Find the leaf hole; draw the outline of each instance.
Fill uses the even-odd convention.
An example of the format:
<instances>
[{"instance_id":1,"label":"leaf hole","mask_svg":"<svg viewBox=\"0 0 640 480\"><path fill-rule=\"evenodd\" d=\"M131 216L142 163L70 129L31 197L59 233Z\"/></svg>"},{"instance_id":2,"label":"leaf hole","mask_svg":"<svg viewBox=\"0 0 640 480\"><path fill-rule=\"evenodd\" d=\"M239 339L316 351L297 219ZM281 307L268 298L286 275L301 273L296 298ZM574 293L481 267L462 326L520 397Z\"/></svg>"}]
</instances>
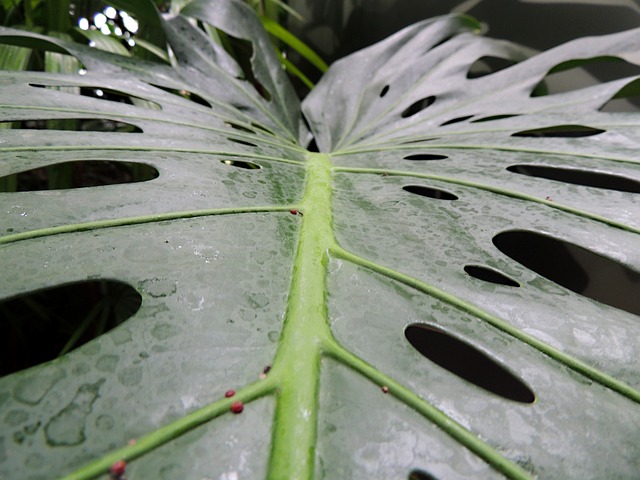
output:
<instances>
[{"instance_id":1,"label":"leaf hole","mask_svg":"<svg viewBox=\"0 0 640 480\"><path fill-rule=\"evenodd\" d=\"M519 283L515 281L498 271L484 266L476 265L464 265L464 271L469 275L477 279L490 283L513 287L520 287Z\"/></svg>"},{"instance_id":2,"label":"leaf hole","mask_svg":"<svg viewBox=\"0 0 640 480\"><path fill-rule=\"evenodd\" d=\"M226 165L238 168L249 169L259 169L263 168L259 165L251 162L242 161L238 160L220 160L220 162Z\"/></svg>"},{"instance_id":3,"label":"leaf hole","mask_svg":"<svg viewBox=\"0 0 640 480\"><path fill-rule=\"evenodd\" d=\"M229 55L233 57L240 67L244 76L243 80L249 81L261 97L267 101L271 101L271 94L266 88L258 79L254 71L253 58L254 60L254 50L252 41L235 37L220 29L216 29L222 45Z\"/></svg>"},{"instance_id":4,"label":"leaf hole","mask_svg":"<svg viewBox=\"0 0 640 480\"><path fill-rule=\"evenodd\" d=\"M425 109L431 105L435 102L436 98L435 96L431 96L420 99L412 104L401 113L401 118L407 118L416 114Z\"/></svg>"},{"instance_id":5,"label":"leaf hole","mask_svg":"<svg viewBox=\"0 0 640 480\"><path fill-rule=\"evenodd\" d=\"M75 71L86 70L84 66L79 59L63 48L53 43L46 40L27 36L20 36L4 35L0 37L0 45L4 45L4 56L3 69L16 71L45 71L45 65L47 57L53 56L58 64Z\"/></svg>"},{"instance_id":6,"label":"leaf hole","mask_svg":"<svg viewBox=\"0 0 640 480\"><path fill-rule=\"evenodd\" d=\"M612 113L619 112L637 112L640 108L640 78L628 83L615 94L611 99L601 106L600 111Z\"/></svg>"},{"instance_id":7,"label":"leaf hole","mask_svg":"<svg viewBox=\"0 0 640 480\"><path fill-rule=\"evenodd\" d=\"M424 161L437 160L441 160L449 158L448 156L437 154L412 154L404 157L402 158L406 160L417 161Z\"/></svg>"},{"instance_id":8,"label":"leaf hole","mask_svg":"<svg viewBox=\"0 0 640 480\"><path fill-rule=\"evenodd\" d=\"M569 242L535 232L524 230L513 230L499 233L493 239L494 245L503 253L524 266L553 282L558 284L574 292L610 306L615 307L640 316L640 273L615 260L601 255Z\"/></svg>"},{"instance_id":9,"label":"leaf hole","mask_svg":"<svg viewBox=\"0 0 640 480\"><path fill-rule=\"evenodd\" d=\"M514 133L510 136L519 137L550 138L575 138L593 136L606 132L606 130L580 125L558 125L556 126L546 127L522 131Z\"/></svg>"},{"instance_id":10,"label":"leaf hole","mask_svg":"<svg viewBox=\"0 0 640 480\"><path fill-rule=\"evenodd\" d=\"M439 479L430 473L423 470L412 470L408 476L408 480L439 480Z\"/></svg>"},{"instance_id":11,"label":"leaf hole","mask_svg":"<svg viewBox=\"0 0 640 480\"><path fill-rule=\"evenodd\" d=\"M430 198L441 200L446 200L450 201L459 199L456 195L447 191L431 187L424 186L420 185L409 185L403 187L403 191L404 190L410 193Z\"/></svg>"},{"instance_id":12,"label":"leaf hole","mask_svg":"<svg viewBox=\"0 0 640 480\"><path fill-rule=\"evenodd\" d=\"M109 133L113 132L122 133L143 133L142 129L130 123L109 119L65 118L63 119L38 119L15 121L10 120L0 122L0 128L6 128L32 130L71 131L94 132Z\"/></svg>"},{"instance_id":13,"label":"leaf hole","mask_svg":"<svg viewBox=\"0 0 640 480\"><path fill-rule=\"evenodd\" d=\"M444 122L445 123L440 124L440 126L444 126L448 125L463 122L475 116L473 115L467 115L469 116L465 116L454 118Z\"/></svg>"},{"instance_id":14,"label":"leaf hole","mask_svg":"<svg viewBox=\"0 0 640 480\"><path fill-rule=\"evenodd\" d=\"M636 193L640 193L640 181L633 179L616 175L577 169L532 165L513 165L506 168L508 171L528 176L553 180L573 184L625 192Z\"/></svg>"},{"instance_id":15,"label":"leaf hole","mask_svg":"<svg viewBox=\"0 0 640 480\"><path fill-rule=\"evenodd\" d=\"M204 107L212 108L212 105L206 100L202 97L190 91L182 89L173 89L159 85L155 84L149 84L152 86L159 89L176 96L182 99L188 100L199 105L206 106Z\"/></svg>"},{"instance_id":16,"label":"leaf hole","mask_svg":"<svg viewBox=\"0 0 640 480\"><path fill-rule=\"evenodd\" d=\"M236 130L243 132L254 134L256 134L256 132L255 131L241 125L231 122L225 122L225 125Z\"/></svg>"},{"instance_id":17,"label":"leaf hole","mask_svg":"<svg viewBox=\"0 0 640 480\"><path fill-rule=\"evenodd\" d=\"M516 64L518 62L500 57L490 56L483 56L474 62L468 69L466 77L469 79L473 79L482 77L493 74L510 67Z\"/></svg>"},{"instance_id":18,"label":"leaf hole","mask_svg":"<svg viewBox=\"0 0 640 480\"><path fill-rule=\"evenodd\" d=\"M640 67L615 56L600 56L595 57L569 60L558 64L549 70L543 79L534 88L531 93L531 97L559 94L590 87L606 82L633 76L640 75Z\"/></svg>"},{"instance_id":19,"label":"leaf hole","mask_svg":"<svg viewBox=\"0 0 640 480\"><path fill-rule=\"evenodd\" d=\"M227 140L239 144L252 147L256 147L259 146L251 142L235 138L229 137L227 137Z\"/></svg>"},{"instance_id":20,"label":"leaf hole","mask_svg":"<svg viewBox=\"0 0 640 480\"><path fill-rule=\"evenodd\" d=\"M271 135L275 135L275 133L267 128L261 125L254 122L252 122L251 125L255 128L264 132Z\"/></svg>"},{"instance_id":21,"label":"leaf hole","mask_svg":"<svg viewBox=\"0 0 640 480\"><path fill-rule=\"evenodd\" d=\"M471 123L477 123L493 121L520 116L519 114L499 114L501 115L496 115L484 117L477 119L471 121Z\"/></svg>"},{"instance_id":22,"label":"leaf hole","mask_svg":"<svg viewBox=\"0 0 640 480\"><path fill-rule=\"evenodd\" d=\"M389 90L389 85L385 85L382 89L379 94L380 97L384 97L387 93Z\"/></svg>"},{"instance_id":23,"label":"leaf hole","mask_svg":"<svg viewBox=\"0 0 640 480\"><path fill-rule=\"evenodd\" d=\"M414 348L426 358L459 377L483 389L506 399L522 403L533 403L535 399L534 393L526 384L498 362L485 353L466 342L455 337L440 329L427 325L414 323L405 328L405 337Z\"/></svg>"},{"instance_id":24,"label":"leaf hole","mask_svg":"<svg viewBox=\"0 0 640 480\"><path fill-rule=\"evenodd\" d=\"M58 163L20 172L11 175L0 177L0 191L4 192L11 191L38 191L89 187L142 182L151 180L159 176L158 170L150 165L144 163L94 160L81 160Z\"/></svg>"},{"instance_id":25,"label":"leaf hole","mask_svg":"<svg viewBox=\"0 0 640 480\"><path fill-rule=\"evenodd\" d=\"M0 377L5 375L37 365L56 358L94 339L121 324L135 314L141 306L142 297L135 289L126 283L110 280L95 280L68 284L31 292L0 302Z\"/></svg>"}]
</instances>

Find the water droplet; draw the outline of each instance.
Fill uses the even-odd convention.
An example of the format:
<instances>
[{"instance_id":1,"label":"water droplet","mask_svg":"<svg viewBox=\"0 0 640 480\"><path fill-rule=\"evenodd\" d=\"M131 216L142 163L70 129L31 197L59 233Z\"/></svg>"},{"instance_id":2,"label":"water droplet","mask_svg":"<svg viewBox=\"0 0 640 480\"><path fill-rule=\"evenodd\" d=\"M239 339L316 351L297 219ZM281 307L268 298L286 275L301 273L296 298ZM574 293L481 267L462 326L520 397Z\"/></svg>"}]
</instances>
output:
<instances>
[{"instance_id":1,"label":"water droplet","mask_svg":"<svg viewBox=\"0 0 640 480\"><path fill-rule=\"evenodd\" d=\"M243 196L247 198L254 198L257 196L257 192L253 191L245 191L244 193L243 191Z\"/></svg>"},{"instance_id":2,"label":"water droplet","mask_svg":"<svg viewBox=\"0 0 640 480\"><path fill-rule=\"evenodd\" d=\"M103 355L97 360L96 365L96 369L102 372L109 373L114 372L119 361L119 357L114 355Z\"/></svg>"},{"instance_id":3,"label":"water droplet","mask_svg":"<svg viewBox=\"0 0 640 480\"><path fill-rule=\"evenodd\" d=\"M24 422L28 419L28 413L22 410L10 410L5 417L5 423L10 426L15 426L20 424Z\"/></svg>"},{"instance_id":4,"label":"water droplet","mask_svg":"<svg viewBox=\"0 0 640 480\"><path fill-rule=\"evenodd\" d=\"M45 428L45 436L48 444L52 446L68 446L77 445L85 441L85 426L86 418L91 411L93 404L99 395L99 389L105 380L102 379L94 384L86 384L79 387L73 400L49 421Z\"/></svg>"},{"instance_id":5,"label":"water droplet","mask_svg":"<svg viewBox=\"0 0 640 480\"><path fill-rule=\"evenodd\" d=\"M141 367L130 367L119 371L117 376L120 383L126 386L134 386L139 384L142 380L143 372Z\"/></svg>"},{"instance_id":6,"label":"water droplet","mask_svg":"<svg viewBox=\"0 0 640 480\"><path fill-rule=\"evenodd\" d=\"M13 394L16 400L25 404L34 405L38 404L51 388L60 380L67 377L63 370L54 370L53 372L30 375L18 382L14 389Z\"/></svg>"},{"instance_id":7,"label":"water droplet","mask_svg":"<svg viewBox=\"0 0 640 480\"><path fill-rule=\"evenodd\" d=\"M100 415L96 420L95 424L98 430L104 431L112 429L115 423L114 419L111 416L107 415Z\"/></svg>"},{"instance_id":8,"label":"water droplet","mask_svg":"<svg viewBox=\"0 0 640 480\"><path fill-rule=\"evenodd\" d=\"M253 293L248 296L249 301L249 305L253 308L262 308L269 304L269 299L265 294L259 293L257 294Z\"/></svg>"},{"instance_id":9,"label":"water droplet","mask_svg":"<svg viewBox=\"0 0 640 480\"><path fill-rule=\"evenodd\" d=\"M32 453L27 457L25 461L25 465L32 468L39 468L45 465L45 460L43 456L37 453Z\"/></svg>"},{"instance_id":10,"label":"water droplet","mask_svg":"<svg viewBox=\"0 0 640 480\"><path fill-rule=\"evenodd\" d=\"M131 333L129 329L124 327L113 331L110 335L111 339L116 346L118 346L126 343L132 341Z\"/></svg>"},{"instance_id":11,"label":"water droplet","mask_svg":"<svg viewBox=\"0 0 640 480\"><path fill-rule=\"evenodd\" d=\"M140 283L140 288L142 292L147 294L152 297L157 298L165 297L171 295L175 293L177 288L176 283L165 278L155 278L146 280Z\"/></svg>"},{"instance_id":12,"label":"water droplet","mask_svg":"<svg viewBox=\"0 0 640 480\"><path fill-rule=\"evenodd\" d=\"M268 331L268 336L269 340L276 343L279 337L279 332L275 331L270 331L269 333Z\"/></svg>"},{"instance_id":13,"label":"water droplet","mask_svg":"<svg viewBox=\"0 0 640 480\"><path fill-rule=\"evenodd\" d=\"M159 340L165 340L174 336L180 333L180 331L178 327L166 323L162 323L155 326L151 331L151 335L155 338Z\"/></svg>"}]
</instances>

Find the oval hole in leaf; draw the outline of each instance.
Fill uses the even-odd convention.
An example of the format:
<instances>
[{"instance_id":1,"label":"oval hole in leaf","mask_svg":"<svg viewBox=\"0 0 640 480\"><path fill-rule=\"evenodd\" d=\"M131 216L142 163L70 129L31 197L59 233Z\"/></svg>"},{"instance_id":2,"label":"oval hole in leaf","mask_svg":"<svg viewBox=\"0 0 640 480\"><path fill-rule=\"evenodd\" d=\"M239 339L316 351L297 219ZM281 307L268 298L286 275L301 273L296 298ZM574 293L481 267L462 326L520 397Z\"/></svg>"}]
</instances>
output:
<instances>
[{"instance_id":1,"label":"oval hole in leaf","mask_svg":"<svg viewBox=\"0 0 640 480\"><path fill-rule=\"evenodd\" d=\"M173 89L159 85L155 84L149 84L152 86L179 97L182 99L185 99L197 104L210 108L212 107L210 103L206 100L200 96L194 93L187 90L181 90Z\"/></svg>"},{"instance_id":2,"label":"oval hole in leaf","mask_svg":"<svg viewBox=\"0 0 640 480\"><path fill-rule=\"evenodd\" d=\"M493 269L487 267L476 265L464 265L464 271L472 277L491 283L514 287L521 287L518 283L505 275Z\"/></svg>"},{"instance_id":3,"label":"oval hole in leaf","mask_svg":"<svg viewBox=\"0 0 640 480\"><path fill-rule=\"evenodd\" d=\"M134 288L125 283L112 280L95 280L63 285L31 292L0 302L0 376L2 376L52 360L84 344L121 324L135 314L141 306L142 297Z\"/></svg>"},{"instance_id":4,"label":"oval hole in leaf","mask_svg":"<svg viewBox=\"0 0 640 480\"><path fill-rule=\"evenodd\" d=\"M233 57L241 68L245 80L251 83L260 96L267 101L271 101L271 94L266 88L258 79L254 70L254 52L253 41L233 36L223 30L216 28L223 47L231 57Z\"/></svg>"},{"instance_id":5,"label":"oval hole in leaf","mask_svg":"<svg viewBox=\"0 0 640 480\"><path fill-rule=\"evenodd\" d=\"M248 128L232 122L225 122L225 125L234 129L244 132L254 134L256 134L256 132Z\"/></svg>"},{"instance_id":6,"label":"oval hole in leaf","mask_svg":"<svg viewBox=\"0 0 640 480\"><path fill-rule=\"evenodd\" d=\"M459 198L457 196L447 191L438 189L436 188L419 185L409 185L403 187L403 191L404 190L411 193L430 198L441 200L455 200Z\"/></svg>"},{"instance_id":7,"label":"oval hole in leaf","mask_svg":"<svg viewBox=\"0 0 640 480\"><path fill-rule=\"evenodd\" d=\"M437 140L440 138L438 137L434 137L430 138L423 138L419 139L411 140L400 142L401 145L410 144L420 143L432 141Z\"/></svg>"},{"instance_id":8,"label":"oval hole in leaf","mask_svg":"<svg viewBox=\"0 0 640 480\"><path fill-rule=\"evenodd\" d=\"M385 85L381 91L380 91L379 95L380 97L384 97L387 93L389 90L389 85Z\"/></svg>"},{"instance_id":9,"label":"oval hole in leaf","mask_svg":"<svg viewBox=\"0 0 640 480\"><path fill-rule=\"evenodd\" d=\"M605 112L637 112L640 108L640 78L628 83L615 94L611 99L601 106L599 110Z\"/></svg>"},{"instance_id":10,"label":"oval hole in leaf","mask_svg":"<svg viewBox=\"0 0 640 480\"><path fill-rule=\"evenodd\" d=\"M440 125L440 126L444 126L456 123L462 122L469 119L473 117L475 115L467 115L469 116L465 116L454 118L445 122L441 124Z\"/></svg>"},{"instance_id":11,"label":"oval hole in leaf","mask_svg":"<svg viewBox=\"0 0 640 480\"><path fill-rule=\"evenodd\" d=\"M245 169L258 169L263 168L259 165L254 163L236 160L220 160L220 162L226 165Z\"/></svg>"},{"instance_id":12,"label":"oval hole in leaf","mask_svg":"<svg viewBox=\"0 0 640 480\"><path fill-rule=\"evenodd\" d=\"M150 165L136 162L129 162L86 160L59 163L47 166L28 170L7 176L0 177L0 191L35 191L90 187L129 183L135 183L149 181L159 176L158 170ZM15 190L4 189L5 185L12 185L15 181Z\"/></svg>"},{"instance_id":13,"label":"oval hole in leaf","mask_svg":"<svg viewBox=\"0 0 640 480\"><path fill-rule=\"evenodd\" d=\"M448 156L436 154L414 154L403 157L403 159L408 160L414 161L437 160L441 160L449 158Z\"/></svg>"},{"instance_id":14,"label":"oval hole in leaf","mask_svg":"<svg viewBox=\"0 0 640 480\"><path fill-rule=\"evenodd\" d=\"M423 470L414 470L410 472L410 473L407 480L438 480L438 478L428 472L427 472Z\"/></svg>"},{"instance_id":15,"label":"oval hole in leaf","mask_svg":"<svg viewBox=\"0 0 640 480\"><path fill-rule=\"evenodd\" d=\"M466 77L469 79L480 78L492 74L510 67L516 64L517 62L503 58L492 56L484 56L474 62L468 69Z\"/></svg>"},{"instance_id":16,"label":"oval hole in leaf","mask_svg":"<svg viewBox=\"0 0 640 480\"><path fill-rule=\"evenodd\" d=\"M589 58L574 59L560 63L549 70L543 79L534 88L531 93L532 97L564 93L577 90L628 77L640 75L640 67L615 56L601 56Z\"/></svg>"},{"instance_id":17,"label":"oval hole in leaf","mask_svg":"<svg viewBox=\"0 0 640 480\"><path fill-rule=\"evenodd\" d=\"M43 71L44 57L54 55L58 63L68 67L73 66L79 71L85 68L78 58L72 55L65 49L52 42L39 38L7 35L5 36L0 36L0 45L4 45L4 56L3 69L8 70L12 70Z\"/></svg>"},{"instance_id":18,"label":"oval hole in leaf","mask_svg":"<svg viewBox=\"0 0 640 480\"><path fill-rule=\"evenodd\" d=\"M425 357L459 377L501 397L523 403L532 403L535 399L535 395L525 383L504 367L484 353L471 345L437 328L422 324L411 324L405 330L405 336L411 345Z\"/></svg>"},{"instance_id":19,"label":"oval hole in leaf","mask_svg":"<svg viewBox=\"0 0 640 480\"><path fill-rule=\"evenodd\" d=\"M556 283L574 292L600 302L640 316L640 273L618 262L571 243L535 232L523 230L514 230L498 233L493 239L494 245L503 253L519 263L551 281Z\"/></svg>"},{"instance_id":20,"label":"oval hole in leaf","mask_svg":"<svg viewBox=\"0 0 640 480\"><path fill-rule=\"evenodd\" d=\"M435 102L436 98L435 96L430 96L421 99L415 102L407 108L401 113L401 117L406 118L414 115L425 109L431 105Z\"/></svg>"},{"instance_id":21,"label":"oval hole in leaf","mask_svg":"<svg viewBox=\"0 0 640 480\"><path fill-rule=\"evenodd\" d=\"M251 125L257 129L261 130L262 131L271 135L275 135L275 133L263 126L254 122L252 122Z\"/></svg>"},{"instance_id":22,"label":"oval hole in leaf","mask_svg":"<svg viewBox=\"0 0 640 480\"><path fill-rule=\"evenodd\" d=\"M555 126L545 127L542 128L527 130L514 133L510 136L519 137L525 137L548 138L556 137L561 138L572 138L592 136L604 133L606 130L580 125L559 125Z\"/></svg>"},{"instance_id":23,"label":"oval hole in leaf","mask_svg":"<svg viewBox=\"0 0 640 480\"><path fill-rule=\"evenodd\" d=\"M514 165L507 167L508 171L533 177L542 178L573 184L626 192L636 193L640 193L640 181L616 175L577 169L561 168L545 166L529 165Z\"/></svg>"},{"instance_id":24,"label":"oval hole in leaf","mask_svg":"<svg viewBox=\"0 0 640 480\"><path fill-rule=\"evenodd\" d=\"M471 123L479 123L484 122L493 121L520 116L519 114L499 114L501 115L496 115L479 118L471 121Z\"/></svg>"},{"instance_id":25,"label":"oval hole in leaf","mask_svg":"<svg viewBox=\"0 0 640 480\"><path fill-rule=\"evenodd\" d=\"M257 147L257 145L251 142L243 140L230 137L227 137L227 140L239 144L252 147Z\"/></svg>"},{"instance_id":26,"label":"oval hole in leaf","mask_svg":"<svg viewBox=\"0 0 640 480\"><path fill-rule=\"evenodd\" d=\"M110 133L114 132L123 133L143 133L142 129L130 123L109 119L65 118L63 119L37 119L17 121L4 121L0 122L0 128L27 129L62 131L74 131L93 132Z\"/></svg>"}]
</instances>

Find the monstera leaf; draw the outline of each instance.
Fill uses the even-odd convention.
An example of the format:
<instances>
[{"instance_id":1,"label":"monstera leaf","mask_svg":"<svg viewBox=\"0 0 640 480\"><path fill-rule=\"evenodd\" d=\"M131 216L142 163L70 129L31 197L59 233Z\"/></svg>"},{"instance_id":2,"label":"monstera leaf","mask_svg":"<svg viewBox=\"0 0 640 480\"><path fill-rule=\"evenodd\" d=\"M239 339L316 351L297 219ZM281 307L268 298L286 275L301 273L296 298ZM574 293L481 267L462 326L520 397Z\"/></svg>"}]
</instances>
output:
<instances>
[{"instance_id":1,"label":"monstera leaf","mask_svg":"<svg viewBox=\"0 0 640 480\"><path fill-rule=\"evenodd\" d=\"M552 87L555 75L596 62L639 64L640 32L582 39L538 55L512 44L481 37L473 19L453 16L422 22L335 64L300 107L259 22L243 3L193 1L177 16L161 20L171 49L172 65L144 61L22 31L2 30L2 43L76 56L87 74L1 71L2 130L0 176L72 162L124 162L153 172L138 183L0 193L2 220L0 294L8 303L35 293L91 282L129 290L119 307L133 304L129 320L80 346L71 341L61 356L0 379L0 472L4 478L104 478L113 462L127 460L127 479L352 478L409 479L500 478L634 478L640 468L639 318L640 219L637 196L640 189L638 114L620 112L619 102L638 93L640 79L627 76L557 93ZM204 32L208 24L251 53L242 63ZM92 89L110 93L126 103L77 94ZM90 131L95 122L114 126L112 132ZM94 312L80 330L105 319Z\"/></svg>"}]
</instances>

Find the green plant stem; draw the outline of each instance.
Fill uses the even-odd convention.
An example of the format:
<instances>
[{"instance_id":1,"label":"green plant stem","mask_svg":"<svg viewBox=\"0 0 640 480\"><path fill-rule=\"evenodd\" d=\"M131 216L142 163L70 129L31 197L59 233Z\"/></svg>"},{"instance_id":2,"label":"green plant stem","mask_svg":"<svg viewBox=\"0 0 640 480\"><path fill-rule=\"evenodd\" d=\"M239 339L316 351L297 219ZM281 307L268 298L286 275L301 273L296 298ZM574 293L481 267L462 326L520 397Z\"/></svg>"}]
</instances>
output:
<instances>
[{"instance_id":1,"label":"green plant stem","mask_svg":"<svg viewBox=\"0 0 640 480\"><path fill-rule=\"evenodd\" d=\"M331 165L326 155L311 153L309 157L307 182L300 210L303 214L284 324L279 342L278 351L273 365L272 374L282 379L279 387L271 449L269 479L286 480L304 480L313 479L317 431L318 393L322 345L331 337L327 319L326 298L326 273L328 260L327 249L333 244L331 194Z\"/></svg>"},{"instance_id":2,"label":"green plant stem","mask_svg":"<svg viewBox=\"0 0 640 480\"><path fill-rule=\"evenodd\" d=\"M137 439L135 443L111 452L97 460L65 476L60 480L89 480L106 474L114 463L120 460L130 461L143 455L195 428L223 414L228 413L233 402L240 401L246 404L251 401L269 394L275 389L275 380L271 375L263 380L254 383L238 391L233 397L221 399L209 405L195 411L147 435Z\"/></svg>"},{"instance_id":3,"label":"green plant stem","mask_svg":"<svg viewBox=\"0 0 640 480\"><path fill-rule=\"evenodd\" d=\"M8 235L0 237L0 245L18 241L54 235L95 230L128 225L135 225L165 221L216 215L226 215L244 213L256 213L279 212L289 211L295 206L286 206L260 207L231 208L209 209L148 215L142 216L104 220L39 229Z\"/></svg>"}]
</instances>

